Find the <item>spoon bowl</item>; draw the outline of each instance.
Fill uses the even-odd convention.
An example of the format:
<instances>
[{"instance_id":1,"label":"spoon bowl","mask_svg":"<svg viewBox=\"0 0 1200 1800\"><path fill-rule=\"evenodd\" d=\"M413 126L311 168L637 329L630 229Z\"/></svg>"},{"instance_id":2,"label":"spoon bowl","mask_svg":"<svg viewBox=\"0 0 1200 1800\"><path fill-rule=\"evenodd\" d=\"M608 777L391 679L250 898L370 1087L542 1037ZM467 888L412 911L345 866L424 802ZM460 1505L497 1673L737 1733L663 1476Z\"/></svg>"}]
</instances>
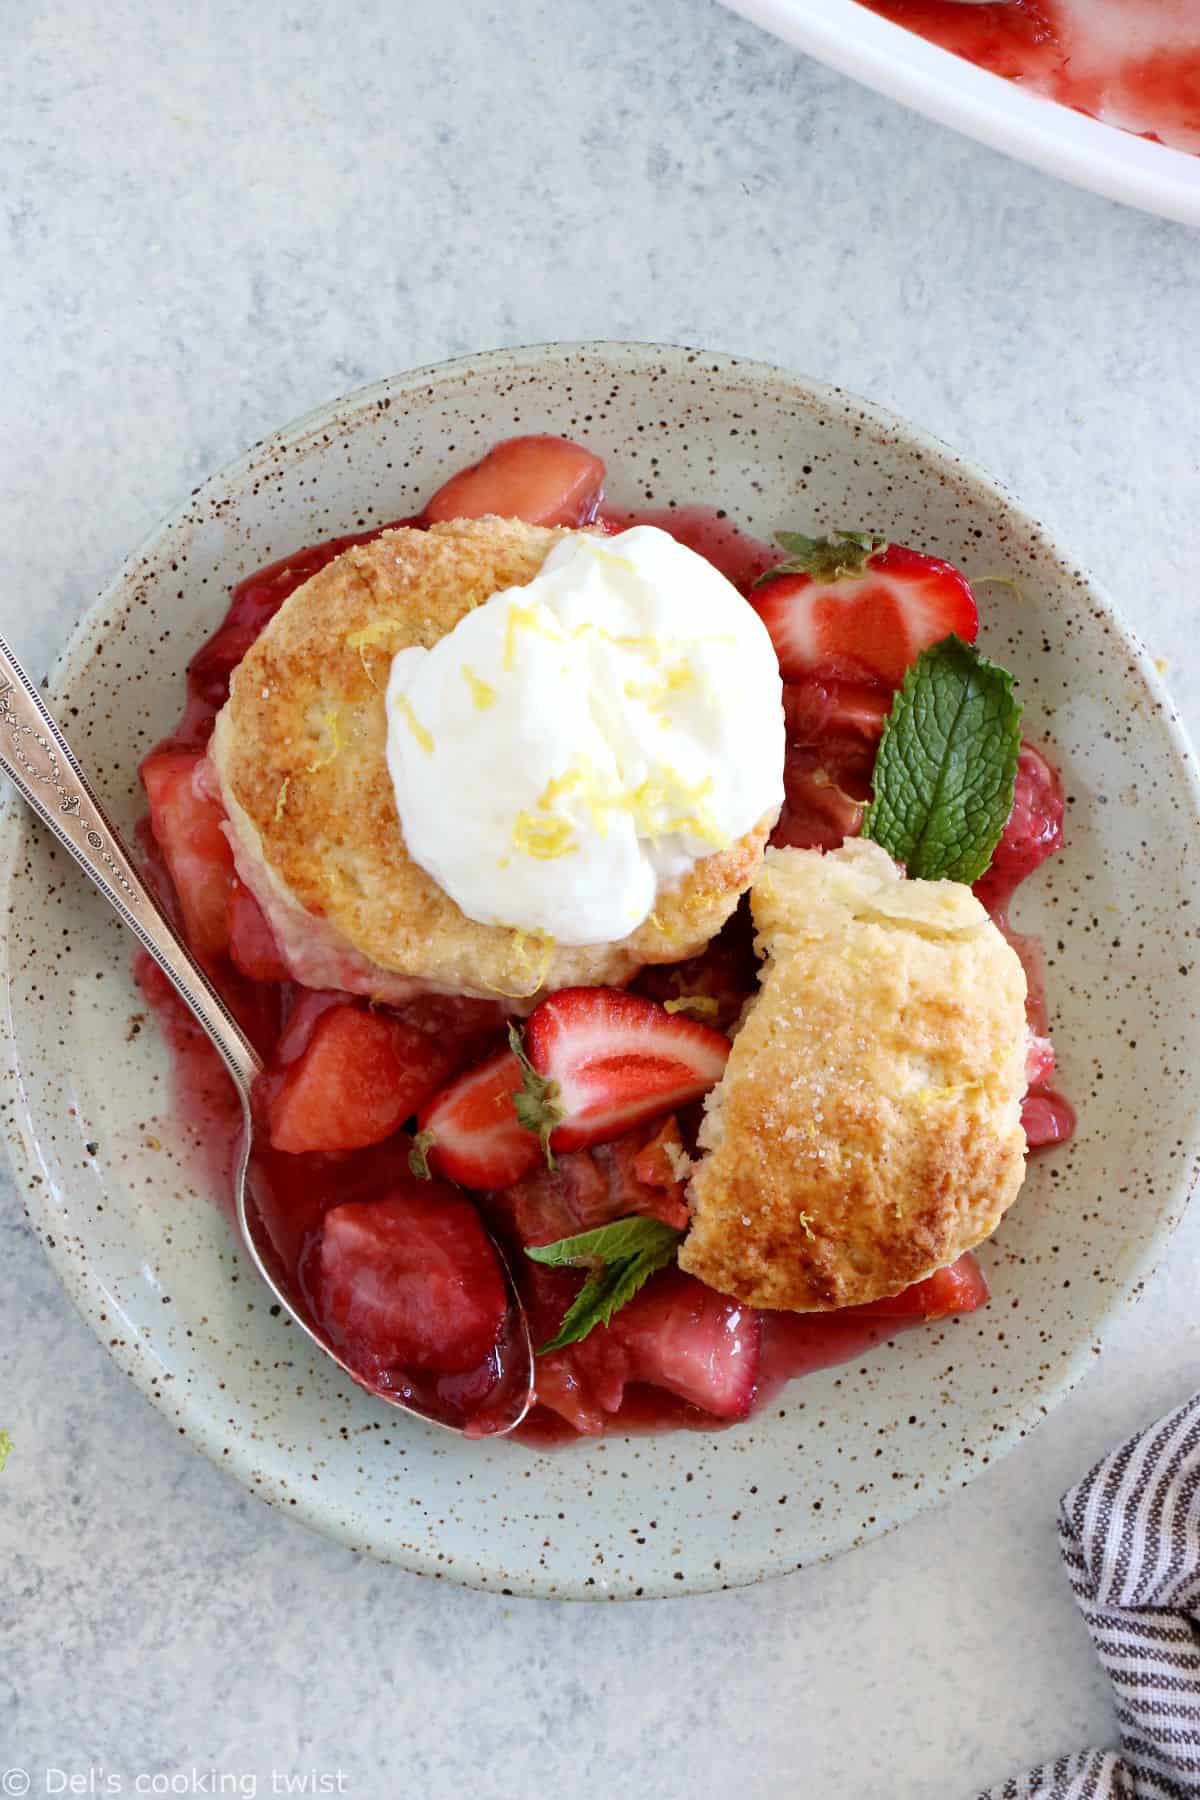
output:
<instances>
[{"instance_id":1,"label":"spoon bowl","mask_svg":"<svg viewBox=\"0 0 1200 1800\"><path fill-rule=\"evenodd\" d=\"M499 1376L481 1406L465 1419L440 1411L434 1387L407 1378L399 1390L369 1382L348 1363L324 1335L300 1287L278 1255L257 1197L264 1191L264 1146L256 1122L253 1089L262 1071L261 1058L224 1001L148 889L60 729L16 657L0 637L0 766L44 825L55 835L165 974L214 1045L234 1085L241 1108L243 1128L234 1174L235 1215L244 1246L267 1287L308 1338L355 1382L400 1411L457 1434L472 1437L508 1434L524 1419L533 1401L533 1353L527 1317L503 1248L491 1237L503 1273L509 1302L506 1324L498 1348Z\"/></svg>"}]
</instances>

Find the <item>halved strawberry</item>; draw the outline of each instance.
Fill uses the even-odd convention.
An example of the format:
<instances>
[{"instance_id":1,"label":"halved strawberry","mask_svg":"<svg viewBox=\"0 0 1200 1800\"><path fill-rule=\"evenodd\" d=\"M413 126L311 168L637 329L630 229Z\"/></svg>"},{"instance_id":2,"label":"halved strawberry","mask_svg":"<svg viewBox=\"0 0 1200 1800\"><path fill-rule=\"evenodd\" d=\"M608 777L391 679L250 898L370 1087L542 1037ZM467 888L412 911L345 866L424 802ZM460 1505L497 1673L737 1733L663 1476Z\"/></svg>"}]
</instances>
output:
<instances>
[{"instance_id":1,"label":"halved strawberry","mask_svg":"<svg viewBox=\"0 0 1200 1800\"><path fill-rule=\"evenodd\" d=\"M279 982L289 979L290 971L281 954L273 932L262 910L254 896L235 874L232 879L228 902L228 953L235 967L250 979L263 982Z\"/></svg>"},{"instance_id":2,"label":"halved strawberry","mask_svg":"<svg viewBox=\"0 0 1200 1800\"><path fill-rule=\"evenodd\" d=\"M267 1114L271 1144L277 1149L291 1153L344 1151L379 1143L399 1128L444 1080L448 1072L446 1057L431 1038L385 1013L368 1011L352 1004L325 1005L304 1048L278 1075L267 1074Z\"/></svg>"},{"instance_id":3,"label":"halved strawberry","mask_svg":"<svg viewBox=\"0 0 1200 1800\"><path fill-rule=\"evenodd\" d=\"M762 1315L713 1290L675 1268L654 1277L614 1319L609 1327L597 1329L573 1349L585 1370L593 1357L602 1361L609 1347L604 1340L616 1340L628 1358L628 1379L661 1387L718 1418L743 1418L752 1408L757 1383L762 1337Z\"/></svg>"},{"instance_id":4,"label":"halved strawberry","mask_svg":"<svg viewBox=\"0 0 1200 1800\"><path fill-rule=\"evenodd\" d=\"M679 1012L672 1013L646 997L612 988L566 988L544 1000L531 1015L525 1028L525 1051L535 1073L548 1083L557 1114L548 1140L553 1151L578 1149L618 1138L640 1123L659 1117L701 1097L722 1078L730 1043L723 1034Z\"/></svg>"},{"instance_id":5,"label":"halved strawberry","mask_svg":"<svg viewBox=\"0 0 1200 1800\"><path fill-rule=\"evenodd\" d=\"M228 946L228 904L233 875L233 855L223 831L224 810L208 790L201 774L204 757L188 751L169 750L152 754L141 767L141 778L148 796L153 835L160 848L181 905L185 935L195 952L209 958L223 952Z\"/></svg>"},{"instance_id":6,"label":"halved strawberry","mask_svg":"<svg viewBox=\"0 0 1200 1800\"><path fill-rule=\"evenodd\" d=\"M507 1313L507 1292L496 1253L473 1206L448 1189L429 1190L413 1183L398 1187L379 1200L351 1202L334 1207L325 1216L310 1275L320 1319L332 1341L356 1370L372 1380L391 1367L453 1371L472 1369L484 1360L496 1344Z\"/></svg>"},{"instance_id":7,"label":"halved strawberry","mask_svg":"<svg viewBox=\"0 0 1200 1800\"><path fill-rule=\"evenodd\" d=\"M522 1125L517 1116L513 1096L523 1091L524 1072L515 1052L505 1049L465 1072L422 1105L417 1117L417 1143L430 1171L476 1190L502 1189L530 1174L543 1159L537 1134Z\"/></svg>"},{"instance_id":8,"label":"halved strawberry","mask_svg":"<svg viewBox=\"0 0 1200 1800\"><path fill-rule=\"evenodd\" d=\"M951 1264L894 1296L829 1314L830 1318L874 1318L882 1320L933 1320L974 1310L987 1302L989 1293L985 1278L973 1254L966 1252Z\"/></svg>"},{"instance_id":9,"label":"halved strawberry","mask_svg":"<svg viewBox=\"0 0 1200 1800\"><path fill-rule=\"evenodd\" d=\"M601 459L575 442L551 435L529 435L503 440L480 461L455 475L432 496L422 517L428 523L459 518L476 518L491 515L519 519L534 525L579 527L591 521L601 501L605 468Z\"/></svg>"},{"instance_id":10,"label":"halved strawberry","mask_svg":"<svg viewBox=\"0 0 1200 1800\"><path fill-rule=\"evenodd\" d=\"M977 633L977 611L971 588L962 574L949 563L863 532L837 532L833 538L813 539L796 532L778 534L790 556L760 579L750 600L770 632L784 677L789 680L817 671L848 681L877 680L896 688L919 652L953 633L972 643Z\"/></svg>"}]
</instances>

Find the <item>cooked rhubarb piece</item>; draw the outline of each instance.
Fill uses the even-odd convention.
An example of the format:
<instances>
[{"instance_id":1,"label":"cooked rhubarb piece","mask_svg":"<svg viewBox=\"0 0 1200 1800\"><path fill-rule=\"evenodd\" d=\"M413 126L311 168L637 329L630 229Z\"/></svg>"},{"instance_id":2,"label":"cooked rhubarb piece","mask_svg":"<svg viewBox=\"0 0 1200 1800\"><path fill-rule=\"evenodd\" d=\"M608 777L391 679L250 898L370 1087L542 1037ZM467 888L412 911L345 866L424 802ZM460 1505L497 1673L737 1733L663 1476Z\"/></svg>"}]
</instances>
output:
<instances>
[{"instance_id":1,"label":"cooked rhubarb piece","mask_svg":"<svg viewBox=\"0 0 1200 1800\"><path fill-rule=\"evenodd\" d=\"M893 697L892 689L838 680L826 675L815 675L784 685L786 740L783 810L770 842L779 847L834 849L860 832L878 746Z\"/></svg>"},{"instance_id":2,"label":"cooked rhubarb piece","mask_svg":"<svg viewBox=\"0 0 1200 1800\"><path fill-rule=\"evenodd\" d=\"M572 441L549 435L530 435L502 441L480 461L455 475L435 493L425 509L424 520L429 523L458 518L478 518L490 515L519 519L531 525L579 527L591 521L602 495L605 467L598 457Z\"/></svg>"}]
</instances>

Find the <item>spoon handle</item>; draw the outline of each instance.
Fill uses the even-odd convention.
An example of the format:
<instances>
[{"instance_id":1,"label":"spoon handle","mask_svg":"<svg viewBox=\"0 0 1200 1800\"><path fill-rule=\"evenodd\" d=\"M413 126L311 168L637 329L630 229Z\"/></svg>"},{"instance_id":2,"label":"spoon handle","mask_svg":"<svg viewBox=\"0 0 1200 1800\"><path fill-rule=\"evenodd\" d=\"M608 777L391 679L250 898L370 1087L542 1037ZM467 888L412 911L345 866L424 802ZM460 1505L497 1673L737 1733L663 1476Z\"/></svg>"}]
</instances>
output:
<instances>
[{"instance_id":1,"label":"spoon handle","mask_svg":"<svg viewBox=\"0 0 1200 1800\"><path fill-rule=\"evenodd\" d=\"M148 890L68 744L21 665L0 636L0 765L30 806L83 869L123 921L154 958L216 1046L235 1082L244 1093L261 1069L261 1061L225 1003Z\"/></svg>"}]
</instances>

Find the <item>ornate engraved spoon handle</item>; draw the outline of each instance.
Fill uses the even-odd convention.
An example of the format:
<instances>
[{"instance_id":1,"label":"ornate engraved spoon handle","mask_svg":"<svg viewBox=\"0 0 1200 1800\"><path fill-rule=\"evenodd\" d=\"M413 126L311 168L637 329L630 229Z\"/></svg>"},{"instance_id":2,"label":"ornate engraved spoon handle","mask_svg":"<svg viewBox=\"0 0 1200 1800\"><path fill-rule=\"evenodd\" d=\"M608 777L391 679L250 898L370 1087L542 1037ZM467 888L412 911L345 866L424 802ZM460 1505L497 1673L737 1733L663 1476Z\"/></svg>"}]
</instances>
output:
<instances>
[{"instance_id":1,"label":"ornate engraved spoon handle","mask_svg":"<svg viewBox=\"0 0 1200 1800\"><path fill-rule=\"evenodd\" d=\"M82 867L127 926L152 955L216 1045L235 1081L244 1092L261 1068L260 1059L222 999L149 892L62 733L17 659L0 637L0 765L35 812Z\"/></svg>"}]
</instances>

